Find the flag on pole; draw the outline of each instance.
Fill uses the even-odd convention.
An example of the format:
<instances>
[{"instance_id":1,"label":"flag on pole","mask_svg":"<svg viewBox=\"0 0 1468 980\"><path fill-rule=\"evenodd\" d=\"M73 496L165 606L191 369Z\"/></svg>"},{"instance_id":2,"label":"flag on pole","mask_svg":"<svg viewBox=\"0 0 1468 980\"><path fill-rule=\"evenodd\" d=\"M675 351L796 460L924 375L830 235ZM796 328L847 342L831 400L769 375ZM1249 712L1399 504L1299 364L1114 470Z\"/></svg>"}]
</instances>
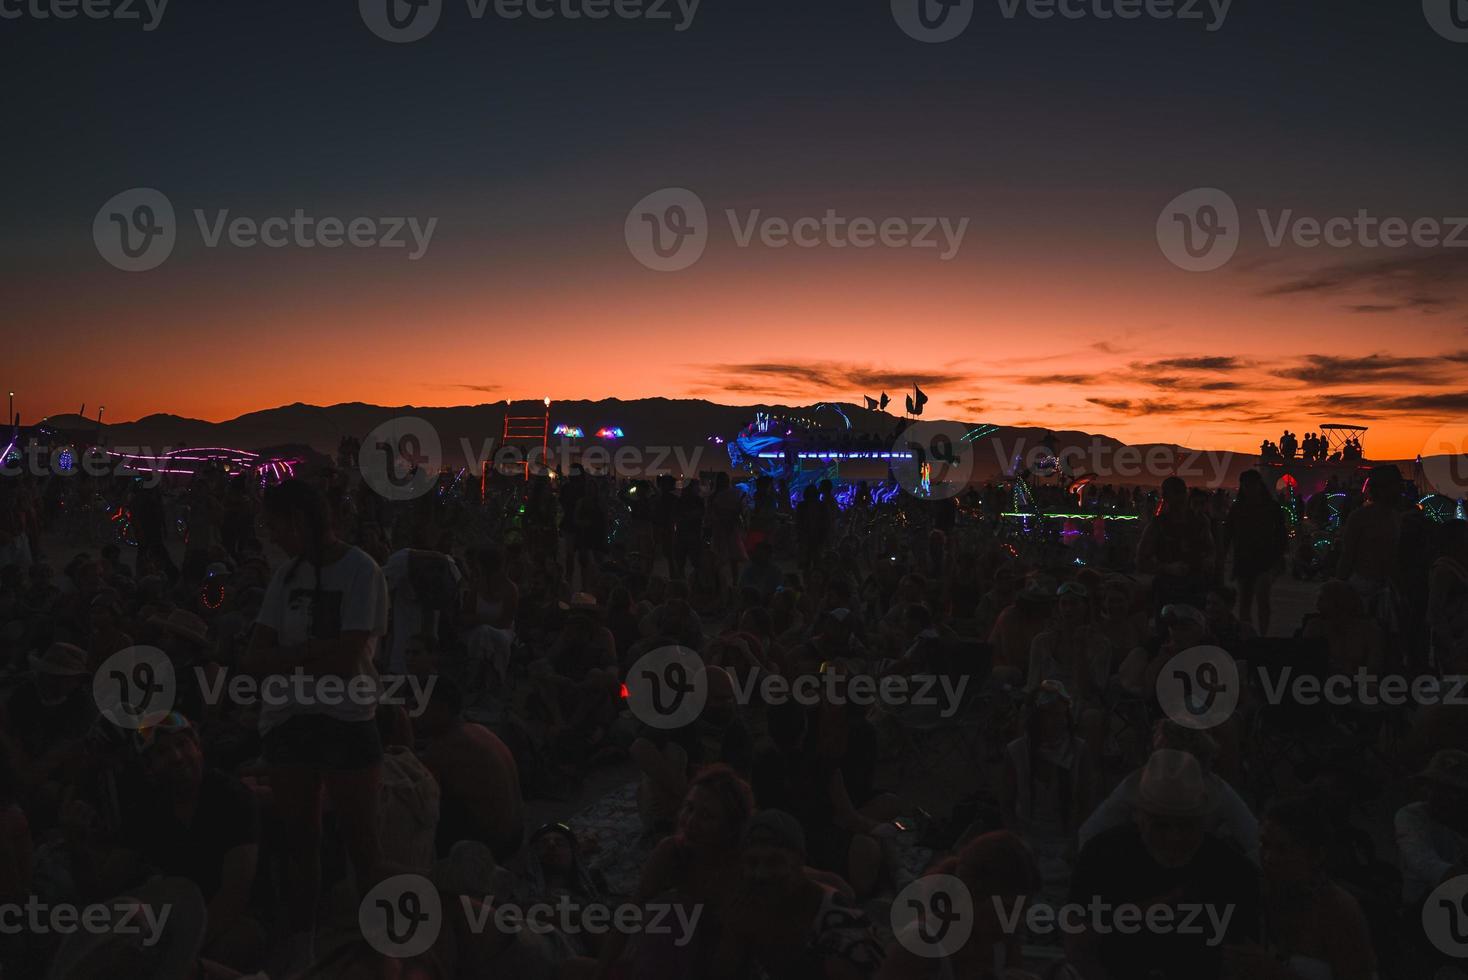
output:
<instances>
[{"instance_id":1,"label":"flag on pole","mask_svg":"<svg viewBox=\"0 0 1468 980\"><path fill-rule=\"evenodd\" d=\"M885 410L890 403L890 399L887 393L883 392L880 397L879 410Z\"/></svg>"},{"instance_id":2,"label":"flag on pole","mask_svg":"<svg viewBox=\"0 0 1468 980\"><path fill-rule=\"evenodd\" d=\"M874 411L878 409L878 400L869 396L864 396L865 406L868 411Z\"/></svg>"},{"instance_id":3,"label":"flag on pole","mask_svg":"<svg viewBox=\"0 0 1468 980\"><path fill-rule=\"evenodd\" d=\"M915 416L921 415L928 398L915 383L914 386L914 395L907 397L906 402L908 413Z\"/></svg>"}]
</instances>

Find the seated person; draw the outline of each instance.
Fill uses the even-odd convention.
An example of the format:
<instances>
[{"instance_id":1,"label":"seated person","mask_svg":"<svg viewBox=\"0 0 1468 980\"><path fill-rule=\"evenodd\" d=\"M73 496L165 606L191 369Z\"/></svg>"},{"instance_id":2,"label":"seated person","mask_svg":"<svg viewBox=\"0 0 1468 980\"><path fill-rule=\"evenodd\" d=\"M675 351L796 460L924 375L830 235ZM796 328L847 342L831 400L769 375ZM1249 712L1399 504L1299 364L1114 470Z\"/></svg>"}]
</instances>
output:
<instances>
[{"instance_id":1,"label":"seated person","mask_svg":"<svg viewBox=\"0 0 1468 980\"><path fill-rule=\"evenodd\" d=\"M1258 842L1258 823L1246 803L1228 782L1214 772L1213 766L1218 746L1207 732L1186 728L1168 720L1162 720L1154 727L1152 750L1169 749L1190 753L1198 762L1212 790L1217 806L1206 822L1210 834L1233 843L1257 865L1259 861ZM1130 825L1134 821L1133 803L1136 783L1140 780L1143 770L1139 769L1128 776L1085 820L1078 831L1078 843L1083 849L1091 839L1111 829Z\"/></svg>"},{"instance_id":2,"label":"seated person","mask_svg":"<svg viewBox=\"0 0 1468 980\"><path fill-rule=\"evenodd\" d=\"M644 830L660 835L671 832L676 814L687 791L690 776L705 765L723 763L742 773L750 771L754 749L748 727L741 716L732 680L723 668L712 666L706 669L708 701L696 721L677 730L665 731L649 728L634 741L628 753L642 774L638 789L638 804Z\"/></svg>"},{"instance_id":3,"label":"seated person","mask_svg":"<svg viewBox=\"0 0 1468 980\"><path fill-rule=\"evenodd\" d=\"M812 867L850 882L856 896L865 898L879 885L883 869L883 853L874 833L900 810L897 799L886 793L853 802L840 759L819 750L808 729L809 713L805 707L793 701L770 707L767 717L771 740L757 752L751 773L756 802L763 809L778 809L796 816L810 845L808 857Z\"/></svg>"},{"instance_id":4,"label":"seated person","mask_svg":"<svg viewBox=\"0 0 1468 980\"><path fill-rule=\"evenodd\" d=\"M1041 881L1033 856L1018 837L1006 830L980 835L962 847L956 855L939 862L927 874L956 876L968 888L975 913L971 936L953 955L944 958L918 955L928 940L902 935L888 946L883 964L877 976L881 980L922 980L926 978L992 978L1006 980L1035 980L1035 975L1022 971L1024 931L1006 928L1002 914L1017 913L1022 923L1024 903L1040 889ZM915 917L904 930L904 934L921 927Z\"/></svg>"},{"instance_id":5,"label":"seated person","mask_svg":"<svg viewBox=\"0 0 1468 980\"><path fill-rule=\"evenodd\" d=\"M1057 681L1045 681L1030 699L1025 718L1025 733L1006 747L1000 805L1007 828L1021 835L1042 863L1047 880L1062 880L1069 872L1062 862L1073 849L1077 829L1093 803L1095 779L1085 741L1078 736L1069 693Z\"/></svg>"},{"instance_id":6,"label":"seated person","mask_svg":"<svg viewBox=\"0 0 1468 980\"><path fill-rule=\"evenodd\" d=\"M208 904L205 957L240 968L257 966L265 951L265 936L261 926L248 915L248 903L255 880L261 832L259 809L255 796L240 780L206 765L196 730L187 719L175 712L138 736L138 749L148 781L147 791L125 801L118 839L124 866L131 863L194 882Z\"/></svg>"},{"instance_id":7,"label":"seated person","mask_svg":"<svg viewBox=\"0 0 1468 980\"><path fill-rule=\"evenodd\" d=\"M1468 752L1445 748L1434 755L1428 767L1415 778L1426 794L1426 800L1409 804L1398 811L1394 819L1403 875L1403 901L1415 908L1442 882L1468 872Z\"/></svg>"},{"instance_id":8,"label":"seated person","mask_svg":"<svg viewBox=\"0 0 1468 980\"><path fill-rule=\"evenodd\" d=\"M73 644L53 643L42 656L29 655L30 674L11 694L5 706L4 733L10 743L23 794L44 803L43 808L31 814L41 831L52 825L59 810L62 789L78 780L87 762L83 742L99 719L86 652Z\"/></svg>"},{"instance_id":9,"label":"seated person","mask_svg":"<svg viewBox=\"0 0 1468 980\"><path fill-rule=\"evenodd\" d=\"M1176 922L1184 917L1178 906L1201 906L1217 915L1218 922L1205 913L1194 924L1197 931L1118 931L1116 922L1099 922L1066 934L1066 951L1071 965L1086 980L1122 980L1140 975L1163 980L1219 980L1223 975L1223 945L1257 941L1260 921L1259 874L1229 845L1208 834L1206 821L1216 807L1211 787L1195 757L1167 749L1155 751L1129 791L1136 822L1098 835L1081 851L1072 880L1069 902L1084 907L1114 908L1133 904L1145 910L1159 905L1174 908Z\"/></svg>"},{"instance_id":10,"label":"seated person","mask_svg":"<svg viewBox=\"0 0 1468 980\"><path fill-rule=\"evenodd\" d=\"M751 818L740 850L741 866L733 905L727 917L709 977L718 978L741 978L752 965L774 980L809 980L816 977L837 980L874 977L881 965L883 953L871 924L861 910L850 905L836 890L812 880L805 873L805 837L798 820L781 810L764 810Z\"/></svg>"},{"instance_id":11,"label":"seated person","mask_svg":"<svg viewBox=\"0 0 1468 980\"><path fill-rule=\"evenodd\" d=\"M1376 980L1376 961L1366 917L1351 894L1328 878L1325 871L1331 822L1323 801L1308 797L1278 801L1267 811L1261 832L1265 946L1250 944L1224 947L1226 975L1261 980L1312 980L1326 976L1334 980Z\"/></svg>"},{"instance_id":12,"label":"seated person","mask_svg":"<svg viewBox=\"0 0 1468 980\"><path fill-rule=\"evenodd\" d=\"M509 861L521 849L524 830L524 806L517 763L507 745L487 728L463 719L461 692L451 680L439 676L420 717L415 722L414 731L421 739L420 759L437 780L440 792L436 852L445 856L456 842L468 839L486 844L500 864Z\"/></svg>"},{"instance_id":13,"label":"seated person","mask_svg":"<svg viewBox=\"0 0 1468 980\"><path fill-rule=\"evenodd\" d=\"M586 867L580 853L580 843L571 827L564 823L546 824L535 832L511 868L514 875L513 898L523 908L537 903L559 904L564 898L578 913L588 907L605 902L606 882L599 874ZM597 953L593 935L578 929L559 938L573 955L592 956Z\"/></svg>"},{"instance_id":14,"label":"seated person","mask_svg":"<svg viewBox=\"0 0 1468 980\"><path fill-rule=\"evenodd\" d=\"M706 975L722 922L733 906L740 859L740 840L755 806L749 785L727 766L715 765L701 770L693 779L676 818L676 832L660 841L647 859L632 900L643 905L654 900L678 903L700 911L698 931L693 940L677 944L647 933L639 936L636 949L627 957L630 973L646 980L673 980ZM627 946L627 935L614 931L606 936L599 959L607 971L622 959Z\"/></svg>"},{"instance_id":15,"label":"seated person","mask_svg":"<svg viewBox=\"0 0 1468 980\"><path fill-rule=\"evenodd\" d=\"M610 632L585 612L573 611L568 617L554 646L547 656L532 665L531 676L548 717L552 737L569 751L589 756L591 748L601 741L620 707L618 700L619 671L615 642Z\"/></svg>"}]
</instances>

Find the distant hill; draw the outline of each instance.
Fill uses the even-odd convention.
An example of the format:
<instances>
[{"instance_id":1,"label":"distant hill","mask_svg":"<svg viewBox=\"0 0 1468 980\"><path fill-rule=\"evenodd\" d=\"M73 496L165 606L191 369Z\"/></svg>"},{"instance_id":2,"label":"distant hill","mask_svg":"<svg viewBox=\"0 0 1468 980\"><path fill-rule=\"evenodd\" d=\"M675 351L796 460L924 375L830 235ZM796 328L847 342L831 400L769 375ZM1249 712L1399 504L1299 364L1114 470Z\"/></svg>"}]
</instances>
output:
<instances>
[{"instance_id":1,"label":"distant hill","mask_svg":"<svg viewBox=\"0 0 1468 980\"><path fill-rule=\"evenodd\" d=\"M355 402L322 407L298 403L249 413L224 422L210 422L159 413L130 422L106 424L106 444L155 452L166 448L219 446L252 450L298 444L332 457L343 436L363 437L381 423L406 414L423 418L438 431L447 464L463 465L466 445L470 457L482 453L486 440L500 441L506 407L504 402L443 408L371 405ZM731 436L762 411L802 416L818 411L820 406L751 405L730 406L699 399L646 398L633 400L563 401L552 403L551 423L579 425L589 434L606 425L620 426L626 433L626 444L641 447L681 447L687 451L703 448L702 469L728 466L723 450L709 445L709 436ZM1213 485L1234 483L1239 471L1253 464L1254 457L1227 452L1204 455L1183 447L1126 444L1105 435L1066 430L1053 432L1055 445L1063 451L1082 447L1080 471L1090 471L1089 459L1113 460L1124 447L1138 462L1150 453L1154 459L1192 461L1189 483ZM1017 453L1035 452L1050 429L1000 427L974 444L975 477L985 479L999 473ZM850 404L838 403L856 433L890 438L899 418ZM74 416L57 416L46 421L60 428L95 428L97 423ZM538 414L540 404L526 401L513 406L521 414ZM1135 480L1118 479L1114 482L1157 482L1147 471L1139 471ZM962 432L979 423L923 419L947 423Z\"/></svg>"}]
</instances>

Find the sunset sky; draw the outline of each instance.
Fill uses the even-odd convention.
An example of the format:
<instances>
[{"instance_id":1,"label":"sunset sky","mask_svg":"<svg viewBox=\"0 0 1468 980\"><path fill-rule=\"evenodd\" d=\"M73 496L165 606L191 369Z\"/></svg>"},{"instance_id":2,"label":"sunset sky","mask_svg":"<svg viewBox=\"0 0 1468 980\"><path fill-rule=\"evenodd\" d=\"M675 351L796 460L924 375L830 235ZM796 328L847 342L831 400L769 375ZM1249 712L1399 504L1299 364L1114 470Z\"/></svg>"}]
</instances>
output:
<instances>
[{"instance_id":1,"label":"sunset sky","mask_svg":"<svg viewBox=\"0 0 1468 980\"><path fill-rule=\"evenodd\" d=\"M1468 416L1468 138L1459 103L1468 75L1468 47L1434 33L1417 0L1362 4L1236 0L1220 30L1181 21L1005 18L997 1L979 2L968 32L947 44L920 44L897 28L887 0L704 0L687 31L664 22L472 19L462 0L448 0L436 31L416 44L389 44L368 31L354 3L175 3L155 30L111 21L0 20L0 45L12 82L0 115L7 136L3 258L4 371L24 420L106 404L109 422L162 412L215 420L292 402L456 405L520 397L691 396L726 402L850 400L923 383L932 417L1086 430L1127 439L1247 451L1286 426L1301 434L1326 421L1368 424L1375 456L1413 456L1433 429ZM205 246L192 211L264 218L302 210L312 216L438 219L427 253L411 262L404 249ZM967 234L951 262L932 249L737 246L725 210L776 217L969 218ZM1271 247L1257 210L1271 215L1465 219L1459 248ZM1185 272L1168 261L1155 238L1159 214L1177 195L1201 186L1226 190L1243 214L1240 252L1217 272ZM685 272L655 273L637 262L623 237L629 210L646 195L671 186L696 191L713 224L704 257ZM93 217L110 197L135 186L162 190L178 213L178 245L158 269L125 273L104 262L92 240Z\"/></svg>"}]
</instances>

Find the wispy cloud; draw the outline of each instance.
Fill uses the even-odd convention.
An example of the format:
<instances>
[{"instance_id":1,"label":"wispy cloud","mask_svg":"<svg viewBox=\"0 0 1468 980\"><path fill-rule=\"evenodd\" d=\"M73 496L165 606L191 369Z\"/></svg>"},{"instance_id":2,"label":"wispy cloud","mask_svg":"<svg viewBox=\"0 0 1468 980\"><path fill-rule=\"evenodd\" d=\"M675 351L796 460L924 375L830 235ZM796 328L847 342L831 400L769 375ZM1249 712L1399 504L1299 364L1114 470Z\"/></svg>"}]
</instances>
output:
<instances>
[{"instance_id":1,"label":"wispy cloud","mask_svg":"<svg viewBox=\"0 0 1468 980\"><path fill-rule=\"evenodd\" d=\"M1357 293L1376 297L1377 301L1348 304L1345 308L1355 313L1368 314L1408 310L1431 314L1468 302L1468 256L1463 249L1446 249L1441 251L1329 264L1304 272L1283 273L1280 281L1259 291L1259 295L1270 297L1309 295L1331 297Z\"/></svg>"},{"instance_id":2,"label":"wispy cloud","mask_svg":"<svg viewBox=\"0 0 1468 980\"><path fill-rule=\"evenodd\" d=\"M926 389L939 390L977 383L977 377L964 373L879 368L851 362L821 361L817 362L762 362L704 365L696 366L705 376L705 383L710 389L782 395L821 395L851 399L863 393L875 393L880 390L902 390L915 383Z\"/></svg>"},{"instance_id":3,"label":"wispy cloud","mask_svg":"<svg viewBox=\"0 0 1468 980\"><path fill-rule=\"evenodd\" d=\"M1382 353L1363 356L1307 355L1296 364L1271 372L1278 377L1310 385L1337 385L1400 383L1424 383L1438 380L1450 361L1443 357L1399 356Z\"/></svg>"}]
</instances>

